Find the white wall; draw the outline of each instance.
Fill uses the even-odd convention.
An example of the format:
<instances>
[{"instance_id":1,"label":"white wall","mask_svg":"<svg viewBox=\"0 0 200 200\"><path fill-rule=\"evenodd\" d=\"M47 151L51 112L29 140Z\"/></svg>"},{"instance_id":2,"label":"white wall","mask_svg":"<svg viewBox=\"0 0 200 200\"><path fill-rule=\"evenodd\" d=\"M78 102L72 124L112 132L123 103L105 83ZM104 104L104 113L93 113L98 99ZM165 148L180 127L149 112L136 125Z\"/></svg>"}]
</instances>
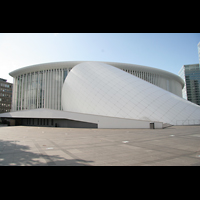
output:
<instances>
[{"instance_id":1,"label":"white wall","mask_svg":"<svg viewBox=\"0 0 200 200\"><path fill-rule=\"evenodd\" d=\"M56 119L60 120L63 119L76 120L81 122L85 122L98 124L98 128L150 128L150 125L151 121L147 121L130 119L125 119L114 117L110 117L94 115L79 113L70 112L64 111L60 111L49 109L34 109L32 110L28 110L13 112L8 113L0 114L0 117L15 118L26 118L41 119L39 118L48 119ZM155 128L162 128L162 122L154 122L155 124ZM68 122L66 121L66 123L70 123ZM64 122L65 121L61 122L64 123Z\"/></svg>"}]
</instances>

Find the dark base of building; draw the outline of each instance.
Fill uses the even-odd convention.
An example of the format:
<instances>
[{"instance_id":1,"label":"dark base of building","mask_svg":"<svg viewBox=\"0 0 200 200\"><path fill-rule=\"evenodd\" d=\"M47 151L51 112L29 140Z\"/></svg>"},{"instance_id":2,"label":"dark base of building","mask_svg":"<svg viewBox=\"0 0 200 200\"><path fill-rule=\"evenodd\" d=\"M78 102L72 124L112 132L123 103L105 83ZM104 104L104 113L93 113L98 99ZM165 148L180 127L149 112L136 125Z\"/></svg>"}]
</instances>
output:
<instances>
[{"instance_id":1,"label":"dark base of building","mask_svg":"<svg viewBox=\"0 0 200 200\"><path fill-rule=\"evenodd\" d=\"M72 112L66 111L62 111L50 109L33 109L31 110L25 110L19 111L0 114L0 119L9 121L11 126L16 125L38 126L57 127L81 128L138 128L153 128L151 129L163 128L163 122L148 121L144 120L130 119L114 117L89 114Z\"/></svg>"},{"instance_id":2,"label":"dark base of building","mask_svg":"<svg viewBox=\"0 0 200 200\"><path fill-rule=\"evenodd\" d=\"M52 127L60 127L77 128L98 128L98 125L94 123L91 123L78 121L66 119L54 119L36 118L19 118L15 119L11 118L13 119L6 119L8 125L13 126L23 125L24 126L35 126Z\"/></svg>"}]
</instances>

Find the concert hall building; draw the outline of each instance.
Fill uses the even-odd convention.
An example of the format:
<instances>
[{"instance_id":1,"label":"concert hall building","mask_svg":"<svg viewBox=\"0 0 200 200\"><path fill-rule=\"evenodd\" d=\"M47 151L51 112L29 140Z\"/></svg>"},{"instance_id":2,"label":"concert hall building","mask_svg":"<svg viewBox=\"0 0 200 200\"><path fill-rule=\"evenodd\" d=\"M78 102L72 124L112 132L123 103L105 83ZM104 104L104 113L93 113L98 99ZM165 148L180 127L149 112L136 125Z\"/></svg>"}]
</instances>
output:
<instances>
[{"instance_id":1,"label":"concert hall building","mask_svg":"<svg viewBox=\"0 0 200 200\"><path fill-rule=\"evenodd\" d=\"M66 62L60 62L40 64L21 68L9 73L13 78L12 108L10 113L0 114L0 117L14 120L14 124L45 126L80 127L93 128L150 128L150 126L154 128L162 128L165 124L178 125L189 125L200 124L200 106L194 104L182 98L182 90L184 86L184 81L178 76L169 72L160 69L132 64L109 62L81 61L70 61Z\"/></svg>"}]
</instances>

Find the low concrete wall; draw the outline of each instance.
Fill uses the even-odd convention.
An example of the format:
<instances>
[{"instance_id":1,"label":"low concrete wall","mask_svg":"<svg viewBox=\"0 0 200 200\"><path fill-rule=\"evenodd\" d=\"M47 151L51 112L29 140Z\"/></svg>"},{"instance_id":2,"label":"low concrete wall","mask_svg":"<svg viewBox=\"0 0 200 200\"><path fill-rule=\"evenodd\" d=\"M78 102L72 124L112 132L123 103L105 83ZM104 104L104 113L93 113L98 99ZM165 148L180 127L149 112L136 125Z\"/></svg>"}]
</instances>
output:
<instances>
[{"instance_id":1,"label":"low concrete wall","mask_svg":"<svg viewBox=\"0 0 200 200\"><path fill-rule=\"evenodd\" d=\"M18 119L22 119L24 120L20 123L23 125L23 124L32 125L56 126L55 125L56 121L58 126L70 127L85 128L145 128L149 129L150 127L150 123L155 123L154 128L162 128L164 123L160 122L156 122L141 120L130 119L113 117L96 115L80 113L70 112L66 111L62 111L47 109L34 109L32 110L27 110L0 114L0 117ZM53 120L53 125L52 125L52 121L50 120ZM19 125L19 122L18 124L15 125Z\"/></svg>"},{"instance_id":2,"label":"low concrete wall","mask_svg":"<svg viewBox=\"0 0 200 200\"><path fill-rule=\"evenodd\" d=\"M162 129L163 127L163 123L159 122L154 122L154 128L157 129Z\"/></svg>"},{"instance_id":3,"label":"low concrete wall","mask_svg":"<svg viewBox=\"0 0 200 200\"><path fill-rule=\"evenodd\" d=\"M150 127L150 121L143 121L127 119L116 118L108 117L99 117L98 122L98 128L144 128L149 129Z\"/></svg>"}]
</instances>

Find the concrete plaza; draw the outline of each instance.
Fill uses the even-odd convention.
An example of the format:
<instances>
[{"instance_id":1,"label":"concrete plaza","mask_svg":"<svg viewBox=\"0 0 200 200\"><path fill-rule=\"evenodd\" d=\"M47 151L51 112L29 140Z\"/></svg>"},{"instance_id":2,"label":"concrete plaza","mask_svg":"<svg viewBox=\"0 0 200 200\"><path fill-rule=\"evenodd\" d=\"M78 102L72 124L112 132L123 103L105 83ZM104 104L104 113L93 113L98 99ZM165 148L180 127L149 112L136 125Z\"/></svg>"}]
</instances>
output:
<instances>
[{"instance_id":1,"label":"concrete plaza","mask_svg":"<svg viewBox=\"0 0 200 200\"><path fill-rule=\"evenodd\" d=\"M150 166L191 166L200 165L200 126L174 126L163 129L87 129L48 127L22 126L0 126L0 166L85 166Z\"/></svg>"}]
</instances>

